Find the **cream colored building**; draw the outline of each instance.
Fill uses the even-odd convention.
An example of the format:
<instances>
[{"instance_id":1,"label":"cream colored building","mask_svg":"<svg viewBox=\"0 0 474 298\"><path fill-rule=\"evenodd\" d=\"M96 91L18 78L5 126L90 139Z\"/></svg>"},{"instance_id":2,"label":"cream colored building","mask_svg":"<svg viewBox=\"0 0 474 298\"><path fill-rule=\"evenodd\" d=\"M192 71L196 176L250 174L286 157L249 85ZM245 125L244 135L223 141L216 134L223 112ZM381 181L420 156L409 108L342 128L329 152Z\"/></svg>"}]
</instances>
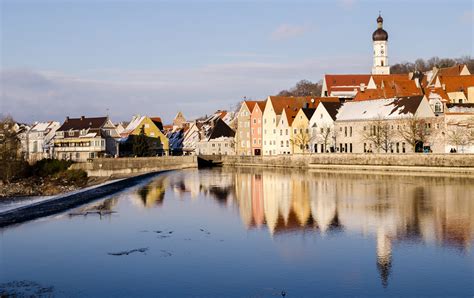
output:
<instances>
[{"instance_id":1,"label":"cream colored building","mask_svg":"<svg viewBox=\"0 0 474 298\"><path fill-rule=\"evenodd\" d=\"M257 101L243 101L240 109L237 115L237 119L236 144L236 151L237 155L252 155L251 138L251 128L250 122L251 114Z\"/></svg>"},{"instance_id":2,"label":"cream colored building","mask_svg":"<svg viewBox=\"0 0 474 298\"><path fill-rule=\"evenodd\" d=\"M310 130L311 137L310 146L312 153L320 153L335 152L336 146L335 142L336 136L334 127L334 123L336 119L338 111L341 106L341 102L320 102L309 120L308 126Z\"/></svg>"},{"instance_id":3,"label":"cream colored building","mask_svg":"<svg viewBox=\"0 0 474 298\"><path fill-rule=\"evenodd\" d=\"M414 144L410 144L410 141L402 137L402 132L409 132L410 121L419 121L419 125L425 126L423 133L425 140L421 144L417 144L420 150L430 150L433 152L444 152L444 140L440 138L442 133L443 127L442 120L436 118L425 96L415 96L411 97L349 102L344 103L339 110L334 126L336 137L335 141L336 147L336 152L345 153L409 153L414 151ZM387 130L386 137L380 137L379 133L383 128ZM379 135L378 140L374 137Z\"/></svg>"}]
</instances>

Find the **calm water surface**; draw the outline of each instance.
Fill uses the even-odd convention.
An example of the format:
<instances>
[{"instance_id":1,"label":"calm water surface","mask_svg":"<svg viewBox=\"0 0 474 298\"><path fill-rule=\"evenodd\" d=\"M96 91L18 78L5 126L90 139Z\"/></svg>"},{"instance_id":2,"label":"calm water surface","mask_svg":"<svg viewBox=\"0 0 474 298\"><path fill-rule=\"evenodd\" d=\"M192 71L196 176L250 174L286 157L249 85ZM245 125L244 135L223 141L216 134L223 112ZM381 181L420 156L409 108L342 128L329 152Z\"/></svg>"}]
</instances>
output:
<instances>
[{"instance_id":1,"label":"calm water surface","mask_svg":"<svg viewBox=\"0 0 474 298\"><path fill-rule=\"evenodd\" d=\"M324 295L351 296L474 296L474 290L474 180L465 178L429 177L413 177L398 175L366 175L251 169L224 169L202 171L186 170L159 175L136 187L68 212L0 230L0 293L43 296L93 297L196 296L279 297L283 290L287 297L318 296ZM114 211L110 214L70 215L76 213L96 210Z\"/></svg>"}]
</instances>

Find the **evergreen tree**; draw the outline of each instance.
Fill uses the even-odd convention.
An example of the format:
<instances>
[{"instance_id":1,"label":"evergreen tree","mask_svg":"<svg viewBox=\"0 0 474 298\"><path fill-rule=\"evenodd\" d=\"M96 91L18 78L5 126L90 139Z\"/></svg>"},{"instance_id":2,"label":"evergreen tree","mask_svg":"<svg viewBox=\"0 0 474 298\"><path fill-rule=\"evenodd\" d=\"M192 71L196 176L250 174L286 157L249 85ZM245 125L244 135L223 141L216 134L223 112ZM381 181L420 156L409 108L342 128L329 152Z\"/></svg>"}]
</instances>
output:
<instances>
[{"instance_id":1,"label":"evergreen tree","mask_svg":"<svg viewBox=\"0 0 474 298\"><path fill-rule=\"evenodd\" d=\"M133 154L138 157L150 156L150 146L146 135L145 134L144 126L142 125L138 136L134 137L133 146Z\"/></svg>"}]
</instances>

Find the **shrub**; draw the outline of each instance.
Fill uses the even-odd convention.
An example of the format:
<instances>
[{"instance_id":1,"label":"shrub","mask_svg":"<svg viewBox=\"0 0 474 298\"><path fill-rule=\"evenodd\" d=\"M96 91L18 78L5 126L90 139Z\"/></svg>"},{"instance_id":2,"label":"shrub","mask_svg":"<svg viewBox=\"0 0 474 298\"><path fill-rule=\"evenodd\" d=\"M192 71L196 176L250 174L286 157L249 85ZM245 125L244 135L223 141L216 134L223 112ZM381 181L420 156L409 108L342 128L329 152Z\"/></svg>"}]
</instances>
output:
<instances>
[{"instance_id":1,"label":"shrub","mask_svg":"<svg viewBox=\"0 0 474 298\"><path fill-rule=\"evenodd\" d=\"M38 160L34 165L31 166L31 174L36 176L43 177L51 176L58 173L66 171L73 162L68 160L48 159Z\"/></svg>"},{"instance_id":2,"label":"shrub","mask_svg":"<svg viewBox=\"0 0 474 298\"><path fill-rule=\"evenodd\" d=\"M69 184L73 184L77 186L82 186L86 185L88 180L87 174L88 173L83 170L77 169L73 169L75 170L68 170L60 172L56 175L57 179L61 180L66 183Z\"/></svg>"}]
</instances>

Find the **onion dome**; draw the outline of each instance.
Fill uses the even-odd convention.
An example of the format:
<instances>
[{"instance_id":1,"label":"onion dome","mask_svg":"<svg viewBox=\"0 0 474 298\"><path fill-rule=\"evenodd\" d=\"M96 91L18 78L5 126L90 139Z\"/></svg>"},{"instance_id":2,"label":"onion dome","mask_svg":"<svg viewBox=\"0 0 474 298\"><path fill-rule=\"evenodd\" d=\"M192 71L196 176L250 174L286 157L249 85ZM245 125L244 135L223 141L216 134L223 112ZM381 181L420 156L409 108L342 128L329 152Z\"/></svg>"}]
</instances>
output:
<instances>
[{"instance_id":1,"label":"onion dome","mask_svg":"<svg viewBox=\"0 0 474 298\"><path fill-rule=\"evenodd\" d=\"M388 39L388 34L384 29L380 28L379 28L375 31L374 32L372 36L373 40L374 41L387 41Z\"/></svg>"},{"instance_id":2,"label":"onion dome","mask_svg":"<svg viewBox=\"0 0 474 298\"><path fill-rule=\"evenodd\" d=\"M387 41L388 39L388 34L383 28L383 19L379 13L377 20L378 27L376 31L375 30L372 36L373 41Z\"/></svg>"}]
</instances>

